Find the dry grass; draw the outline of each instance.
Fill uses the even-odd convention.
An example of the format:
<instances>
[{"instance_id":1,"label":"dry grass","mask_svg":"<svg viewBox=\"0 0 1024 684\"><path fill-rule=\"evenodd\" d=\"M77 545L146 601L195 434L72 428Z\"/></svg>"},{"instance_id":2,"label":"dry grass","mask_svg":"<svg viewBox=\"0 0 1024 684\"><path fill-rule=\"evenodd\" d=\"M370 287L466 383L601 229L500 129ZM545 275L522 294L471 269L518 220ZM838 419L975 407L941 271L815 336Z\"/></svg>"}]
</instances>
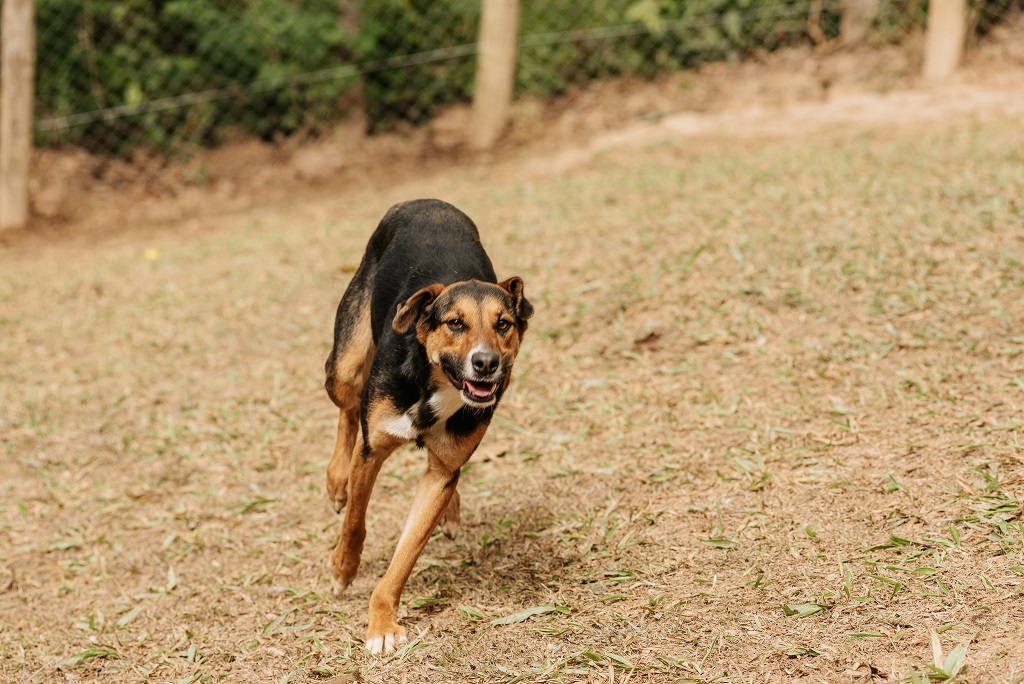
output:
<instances>
[{"instance_id":1,"label":"dry grass","mask_svg":"<svg viewBox=\"0 0 1024 684\"><path fill-rule=\"evenodd\" d=\"M968 681L1020 682L1024 673L1024 199L1024 127L1017 119L932 133L863 134L754 143L706 142L696 150L670 141L605 154L568 176L538 180L475 168L393 188L193 223L154 236L135 232L94 246L64 245L7 251L0 286L0 644L0 679L7 681L310 682L358 672L365 681L589 682L754 681L869 681L956 675ZM423 194L450 198L479 222L500 274L522 274L537 311L514 385L487 439L509 445L505 456L475 459L459 483L467 513L459 539L432 539L406 591L402 613L413 642L390 659L374 660L360 646L368 594L386 565L424 458L417 451L400 451L386 467L372 503L363 571L344 600L332 599L322 561L334 541L338 522L326 502L323 473L333 442L334 410L320 388L334 307L376 221L390 202Z\"/></svg>"}]
</instances>

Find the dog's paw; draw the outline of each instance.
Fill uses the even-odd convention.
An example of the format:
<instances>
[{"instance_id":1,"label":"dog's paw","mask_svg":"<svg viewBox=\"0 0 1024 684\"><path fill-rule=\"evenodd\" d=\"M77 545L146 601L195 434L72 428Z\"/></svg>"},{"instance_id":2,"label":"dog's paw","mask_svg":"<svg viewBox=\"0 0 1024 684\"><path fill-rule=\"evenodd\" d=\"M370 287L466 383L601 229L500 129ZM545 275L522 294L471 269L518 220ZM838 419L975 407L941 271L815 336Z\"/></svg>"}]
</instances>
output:
<instances>
[{"instance_id":1,"label":"dog's paw","mask_svg":"<svg viewBox=\"0 0 1024 684\"><path fill-rule=\"evenodd\" d=\"M446 516L439 522L439 528L446 537L450 539L455 539L457 536L461 526L458 518L453 519Z\"/></svg>"},{"instance_id":2,"label":"dog's paw","mask_svg":"<svg viewBox=\"0 0 1024 684\"><path fill-rule=\"evenodd\" d=\"M357 573L355 568L351 569L344 567L340 569L335 563L332 563L331 582L331 586L332 594L336 597L342 596L354 579Z\"/></svg>"},{"instance_id":3,"label":"dog's paw","mask_svg":"<svg viewBox=\"0 0 1024 684\"><path fill-rule=\"evenodd\" d=\"M324 573L331 577L330 582L331 592L334 597L341 597L351 583L343 581L336 575L333 554L327 554L323 560L323 565Z\"/></svg>"},{"instance_id":4,"label":"dog's paw","mask_svg":"<svg viewBox=\"0 0 1024 684\"><path fill-rule=\"evenodd\" d=\"M342 482L333 482L328 476L327 487L327 491L328 497L336 513L340 513L345 507L347 503L347 480Z\"/></svg>"},{"instance_id":5,"label":"dog's paw","mask_svg":"<svg viewBox=\"0 0 1024 684\"><path fill-rule=\"evenodd\" d=\"M367 640L366 647L373 655L387 655L400 648L407 643L407 638L402 628L398 628L401 632L393 633L389 633L385 635L372 638Z\"/></svg>"},{"instance_id":6,"label":"dog's paw","mask_svg":"<svg viewBox=\"0 0 1024 684\"><path fill-rule=\"evenodd\" d=\"M368 626L365 647L374 655L387 655L400 648L407 643L407 639L405 629L392 620L387 620L389 624L385 627L374 629Z\"/></svg>"},{"instance_id":7,"label":"dog's paw","mask_svg":"<svg viewBox=\"0 0 1024 684\"><path fill-rule=\"evenodd\" d=\"M337 598L342 597L350 584L350 582L341 580L335 577L331 577L331 591L333 596Z\"/></svg>"},{"instance_id":8,"label":"dog's paw","mask_svg":"<svg viewBox=\"0 0 1024 684\"><path fill-rule=\"evenodd\" d=\"M404 645L407 641L405 629L398 624L396 608L389 600L380 597L376 594L380 586L371 597L367 620L366 639L365 646L373 655L387 655Z\"/></svg>"},{"instance_id":9,"label":"dog's paw","mask_svg":"<svg viewBox=\"0 0 1024 684\"><path fill-rule=\"evenodd\" d=\"M455 539L460 529L461 525L460 498L457 489L453 495L439 524L439 528L445 536L451 539Z\"/></svg>"},{"instance_id":10,"label":"dog's paw","mask_svg":"<svg viewBox=\"0 0 1024 684\"><path fill-rule=\"evenodd\" d=\"M327 571L331 577L331 592L336 597L340 597L350 585L357 575L360 559L358 554L351 555L340 551L337 547L327 559Z\"/></svg>"}]
</instances>

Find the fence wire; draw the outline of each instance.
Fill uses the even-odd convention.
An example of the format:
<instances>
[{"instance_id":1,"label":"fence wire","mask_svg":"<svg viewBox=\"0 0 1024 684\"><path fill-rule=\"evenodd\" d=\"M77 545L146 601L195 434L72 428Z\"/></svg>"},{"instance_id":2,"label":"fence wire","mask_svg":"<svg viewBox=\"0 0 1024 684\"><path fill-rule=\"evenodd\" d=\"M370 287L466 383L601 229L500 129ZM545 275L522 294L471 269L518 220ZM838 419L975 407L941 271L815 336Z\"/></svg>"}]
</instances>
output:
<instances>
[{"instance_id":1,"label":"fence wire","mask_svg":"<svg viewBox=\"0 0 1024 684\"><path fill-rule=\"evenodd\" d=\"M444 105L471 100L481 0L37 0L37 38L36 143L42 146L79 146L91 152L128 159L144 150L147 158L171 159L237 139L319 135L356 111L372 133L427 121ZM738 60L752 54L802 44L835 41L845 30L842 0L522 0L516 93L549 97L594 80L621 75L648 77L717 60ZM893 43L924 27L927 0L848 0L867 12L865 42ZM975 0L971 7L972 36L1024 11L1024 0Z\"/></svg>"}]
</instances>

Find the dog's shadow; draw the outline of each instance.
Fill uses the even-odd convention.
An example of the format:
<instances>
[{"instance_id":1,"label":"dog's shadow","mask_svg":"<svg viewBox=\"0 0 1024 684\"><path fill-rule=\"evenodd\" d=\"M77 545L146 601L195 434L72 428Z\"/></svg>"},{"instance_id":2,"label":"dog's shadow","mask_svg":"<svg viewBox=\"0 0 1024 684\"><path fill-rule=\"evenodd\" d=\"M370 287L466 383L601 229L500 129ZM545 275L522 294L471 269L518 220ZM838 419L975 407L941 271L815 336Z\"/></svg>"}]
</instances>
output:
<instances>
[{"instance_id":1,"label":"dog's shadow","mask_svg":"<svg viewBox=\"0 0 1024 684\"><path fill-rule=\"evenodd\" d=\"M513 600L528 591L535 592L539 585L561 574L565 566L578 560L578 554L548 533L560 516L550 499L538 491L510 500L497 497L474 509L474 497L470 494L463 496L463 522L459 535L452 541L437 532L427 545L408 585L406 600L411 615L420 609L467 603Z\"/></svg>"}]
</instances>

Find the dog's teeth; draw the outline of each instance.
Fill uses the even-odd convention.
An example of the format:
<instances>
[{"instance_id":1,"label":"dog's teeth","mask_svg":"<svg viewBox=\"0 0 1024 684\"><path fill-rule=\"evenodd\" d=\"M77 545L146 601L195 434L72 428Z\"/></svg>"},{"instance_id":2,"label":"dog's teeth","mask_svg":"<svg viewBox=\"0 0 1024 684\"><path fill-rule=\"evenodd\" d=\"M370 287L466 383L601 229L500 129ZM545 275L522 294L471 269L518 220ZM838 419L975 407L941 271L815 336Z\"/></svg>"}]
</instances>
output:
<instances>
[{"instance_id":1,"label":"dog's teeth","mask_svg":"<svg viewBox=\"0 0 1024 684\"><path fill-rule=\"evenodd\" d=\"M464 388L471 397L484 399L490 396L493 392L493 385L490 383L478 383L471 381L466 381Z\"/></svg>"}]
</instances>

